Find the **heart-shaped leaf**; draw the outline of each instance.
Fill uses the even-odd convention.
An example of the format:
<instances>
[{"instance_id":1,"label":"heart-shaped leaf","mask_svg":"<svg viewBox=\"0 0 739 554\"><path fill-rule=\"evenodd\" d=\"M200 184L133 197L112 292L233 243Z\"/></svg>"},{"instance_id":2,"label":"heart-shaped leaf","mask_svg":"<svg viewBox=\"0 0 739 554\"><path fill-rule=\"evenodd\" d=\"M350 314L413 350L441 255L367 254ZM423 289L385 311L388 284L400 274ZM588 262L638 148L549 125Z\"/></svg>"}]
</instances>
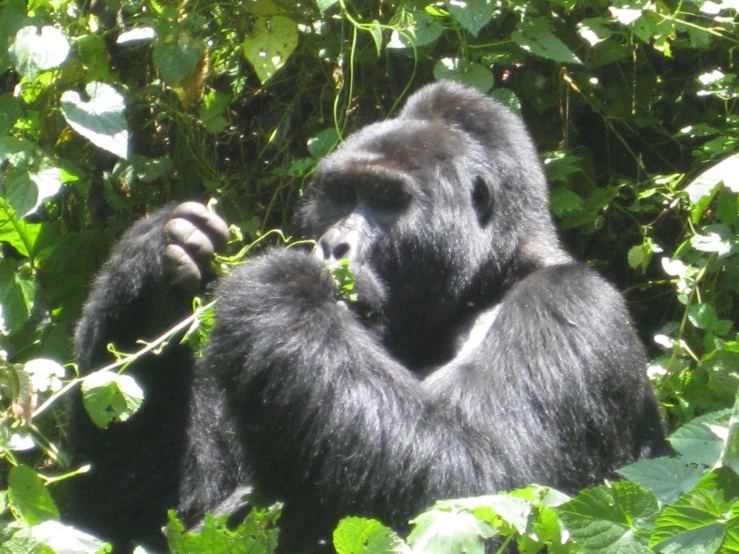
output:
<instances>
[{"instance_id":1,"label":"heart-shaped leaf","mask_svg":"<svg viewBox=\"0 0 739 554\"><path fill-rule=\"evenodd\" d=\"M32 25L24 27L17 32L15 39L8 52L17 71L28 80L33 80L38 74L61 66L68 57L70 50L70 44L62 31L50 26L43 26L39 35L37 27Z\"/></svg>"},{"instance_id":2,"label":"heart-shaped leaf","mask_svg":"<svg viewBox=\"0 0 739 554\"><path fill-rule=\"evenodd\" d=\"M90 99L86 103L76 91L67 91L61 95L61 107L64 117L73 129L97 146L110 152L124 159L128 157L128 144L129 134L126 120L124 116L125 104L124 99L112 86L99 82L88 83L85 90Z\"/></svg>"},{"instance_id":3,"label":"heart-shaped leaf","mask_svg":"<svg viewBox=\"0 0 739 554\"><path fill-rule=\"evenodd\" d=\"M244 56L253 66L259 79L263 83L270 79L286 62L298 44L298 34L297 25L290 18L280 16L269 18L262 18L258 19L250 36L245 39L242 44Z\"/></svg>"}]
</instances>

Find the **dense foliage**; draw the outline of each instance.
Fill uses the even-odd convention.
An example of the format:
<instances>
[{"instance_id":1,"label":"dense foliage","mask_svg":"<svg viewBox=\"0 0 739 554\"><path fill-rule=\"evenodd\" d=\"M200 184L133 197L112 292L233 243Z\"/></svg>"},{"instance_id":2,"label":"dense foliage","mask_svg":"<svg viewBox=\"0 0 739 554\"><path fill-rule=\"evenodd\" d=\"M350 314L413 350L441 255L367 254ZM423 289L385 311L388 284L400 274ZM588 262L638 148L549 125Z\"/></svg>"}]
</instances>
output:
<instances>
[{"instance_id":1,"label":"dense foliage","mask_svg":"<svg viewBox=\"0 0 739 554\"><path fill-rule=\"evenodd\" d=\"M119 362L80 380L71 365L70 338L90 281L116 237L138 217L173 199L216 199L211 205L234 225L231 262L252 245L278 241L274 228L291 231L290 212L317 161L352 130L393 113L409 91L433 79L459 79L489 93L523 114L538 145L552 186L552 207L571 251L600 269L623 289L654 359L648 370L664 405L676 457L638 463L622 471L627 480L584 491L573 499L540 487L477 499L442 502L416 519L413 533L404 540L377 522L353 518L343 521L334 538L338 552L483 552L482 540L516 541L522 552L534 552L546 544L551 552L739 552L739 409L731 410L739 382L739 153L737 0L628 1L516 0L307 0L182 1L151 0L1 0L0 11L0 485L0 552L97 552L103 543L59 522L69 501L64 484L86 468L69 467L64 451L65 392L81 385L90 416L100 426L129 417L141 403L142 391L124 370L133 353L118 353ZM200 536L188 535L174 517L167 529L174 552L268 552L274 547L275 508L255 511L240 529L228 530L221 520L210 518ZM188 327L194 343L210 312L199 304L193 316L144 349L153 351Z\"/></svg>"}]
</instances>

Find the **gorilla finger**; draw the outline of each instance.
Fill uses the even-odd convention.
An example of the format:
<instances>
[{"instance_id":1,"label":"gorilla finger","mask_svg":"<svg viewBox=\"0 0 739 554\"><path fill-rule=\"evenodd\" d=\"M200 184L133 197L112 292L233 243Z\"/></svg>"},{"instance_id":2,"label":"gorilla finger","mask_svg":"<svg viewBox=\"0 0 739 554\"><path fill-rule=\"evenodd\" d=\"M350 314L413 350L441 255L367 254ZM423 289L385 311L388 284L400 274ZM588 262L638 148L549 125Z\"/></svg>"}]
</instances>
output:
<instances>
[{"instance_id":1,"label":"gorilla finger","mask_svg":"<svg viewBox=\"0 0 739 554\"><path fill-rule=\"evenodd\" d=\"M230 236L229 228L226 222L219 216L210 212L203 204L197 202L189 201L183 203L176 207L172 214L172 219L179 218L183 218L188 220L195 224L210 237L216 249L222 249L226 244Z\"/></svg>"},{"instance_id":2,"label":"gorilla finger","mask_svg":"<svg viewBox=\"0 0 739 554\"><path fill-rule=\"evenodd\" d=\"M165 225L164 230L165 235L170 243L174 243L184 247L202 263L207 263L212 259L214 252L214 244L209 236L193 223L183 218L170 219Z\"/></svg>"},{"instance_id":3,"label":"gorilla finger","mask_svg":"<svg viewBox=\"0 0 739 554\"><path fill-rule=\"evenodd\" d=\"M200 269L187 251L183 247L178 244L170 244L165 247L164 254L164 267L171 284L176 285L189 292L195 292L200 288L202 277Z\"/></svg>"}]
</instances>

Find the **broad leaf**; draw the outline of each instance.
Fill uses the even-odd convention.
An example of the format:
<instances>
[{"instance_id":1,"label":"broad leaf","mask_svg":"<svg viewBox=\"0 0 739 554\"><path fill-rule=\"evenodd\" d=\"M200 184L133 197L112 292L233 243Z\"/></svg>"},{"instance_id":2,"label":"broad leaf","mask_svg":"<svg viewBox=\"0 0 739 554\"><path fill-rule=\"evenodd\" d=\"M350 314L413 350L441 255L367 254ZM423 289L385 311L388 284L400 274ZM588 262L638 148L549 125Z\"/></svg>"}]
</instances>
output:
<instances>
[{"instance_id":1,"label":"broad leaf","mask_svg":"<svg viewBox=\"0 0 739 554\"><path fill-rule=\"evenodd\" d=\"M338 554L372 554L411 553L410 547L391 529L386 527L376 520L367 519L356 517L349 517L342 520L333 533L333 544Z\"/></svg>"},{"instance_id":2,"label":"broad leaf","mask_svg":"<svg viewBox=\"0 0 739 554\"><path fill-rule=\"evenodd\" d=\"M434 66L434 77L436 80L449 79L458 81L467 84L476 88L482 92L486 92L491 89L494 83L494 79L491 72L483 65L458 58L443 58Z\"/></svg>"},{"instance_id":3,"label":"broad leaf","mask_svg":"<svg viewBox=\"0 0 739 554\"><path fill-rule=\"evenodd\" d=\"M59 520L59 513L49 492L44 485L41 479L34 470L24 465L20 465L10 469L8 477L8 488L9 498L17 509L23 521L29 526L33 526L48 520Z\"/></svg>"},{"instance_id":4,"label":"broad leaf","mask_svg":"<svg viewBox=\"0 0 739 554\"><path fill-rule=\"evenodd\" d=\"M570 533L574 541L581 546L584 552L598 552L603 554L632 553L650 553L646 538L658 513L658 505L653 494L640 488L637 484L625 481L582 491L571 501L555 508L564 526Z\"/></svg>"},{"instance_id":5,"label":"broad leaf","mask_svg":"<svg viewBox=\"0 0 739 554\"><path fill-rule=\"evenodd\" d=\"M70 50L70 45L65 35L59 30L50 26L43 26L39 34L37 26L28 26L19 30L15 36L15 40L8 51L16 70L28 80L33 80L38 74L61 66L68 57Z\"/></svg>"},{"instance_id":6,"label":"broad leaf","mask_svg":"<svg viewBox=\"0 0 739 554\"><path fill-rule=\"evenodd\" d=\"M296 23L287 17L278 16L270 18L262 18L258 19L251 34L242 43L243 52L246 59L252 64L258 77L262 83L267 81L286 63L298 44L298 31Z\"/></svg>"},{"instance_id":7,"label":"broad leaf","mask_svg":"<svg viewBox=\"0 0 739 554\"><path fill-rule=\"evenodd\" d=\"M93 421L99 428L107 428L112 421L125 421L138 410L143 400L143 391L132 377L128 375L121 375L108 371L94 373L85 378L82 384L83 402L86 410Z\"/></svg>"},{"instance_id":8,"label":"broad leaf","mask_svg":"<svg viewBox=\"0 0 739 554\"><path fill-rule=\"evenodd\" d=\"M61 95L61 107L64 117L73 129L97 146L114 154L124 159L128 157L129 141L129 134L124 114L125 106L124 98L111 86L101 82L93 82L86 85L85 90L90 99L86 103L76 91L67 91Z\"/></svg>"},{"instance_id":9,"label":"broad leaf","mask_svg":"<svg viewBox=\"0 0 739 554\"><path fill-rule=\"evenodd\" d=\"M539 18L519 22L516 26L516 31L512 33L511 37L515 43L519 45L522 49L532 54L561 63L567 63L582 64L581 60L572 52L568 46L553 34L550 23L545 18Z\"/></svg>"},{"instance_id":10,"label":"broad leaf","mask_svg":"<svg viewBox=\"0 0 739 554\"><path fill-rule=\"evenodd\" d=\"M490 21L498 6L498 4L492 0L447 0L446 5L449 12L459 24L473 35L476 36L483 27Z\"/></svg>"},{"instance_id":11,"label":"broad leaf","mask_svg":"<svg viewBox=\"0 0 739 554\"><path fill-rule=\"evenodd\" d=\"M685 495L676 503L666 507L657 520L654 532L650 541L650 546L658 551L667 554L710 554L717 551L723 539L724 533L724 527L720 521L723 517L724 507L715 497L715 492L699 488Z\"/></svg>"},{"instance_id":12,"label":"broad leaf","mask_svg":"<svg viewBox=\"0 0 739 554\"><path fill-rule=\"evenodd\" d=\"M158 37L155 43L152 56L155 64L165 82L170 85L177 85L191 73L195 70L205 54L205 47L203 43L193 37L177 23L166 21L161 24L157 32Z\"/></svg>"},{"instance_id":13,"label":"broad leaf","mask_svg":"<svg viewBox=\"0 0 739 554\"><path fill-rule=\"evenodd\" d=\"M23 170L11 173L5 183L7 197L15 212L22 217L32 214L48 200L57 194L62 187L61 170L55 167L49 167L35 171L29 172Z\"/></svg>"},{"instance_id":14,"label":"broad leaf","mask_svg":"<svg viewBox=\"0 0 739 554\"><path fill-rule=\"evenodd\" d=\"M494 537L498 532L487 523L479 520L472 514L466 511L456 511L452 512L445 510L431 509L411 521L416 525L406 540L413 548L413 552L485 554L485 547L482 539Z\"/></svg>"},{"instance_id":15,"label":"broad leaf","mask_svg":"<svg viewBox=\"0 0 739 554\"><path fill-rule=\"evenodd\" d=\"M680 459L663 457L655 459L639 461L617 471L625 478L638 484L642 487L652 491L657 499L664 505L674 503L679 496L693 489L707 471L705 467L687 463Z\"/></svg>"}]
</instances>

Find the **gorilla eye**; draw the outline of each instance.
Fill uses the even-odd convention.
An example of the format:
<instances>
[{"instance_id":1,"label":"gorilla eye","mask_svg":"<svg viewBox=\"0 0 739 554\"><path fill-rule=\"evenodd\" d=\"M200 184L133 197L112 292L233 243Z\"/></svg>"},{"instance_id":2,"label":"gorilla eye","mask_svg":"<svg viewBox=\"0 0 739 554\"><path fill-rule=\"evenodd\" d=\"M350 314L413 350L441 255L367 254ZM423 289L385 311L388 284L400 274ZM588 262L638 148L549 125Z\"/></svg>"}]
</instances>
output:
<instances>
[{"instance_id":1,"label":"gorilla eye","mask_svg":"<svg viewBox=\"0 0 739 554\"><path fill-rule=\"evenodd\" d=\"M387 182L381 182L373 182L367 185L362 191L362 198L369 206L377 210L386 211L398 211L402 209L408 200L408 196L401 183Z\"/></svg>"},{"instance_id":2,"label":"gorilla eye","mask_svg":"<svg viewBox=\"0 0 739 554\"><path fill-rule=\"evenodd\" d=\"M472 193L472 200L473 206L476 212L481 225L486 225L492 215L493 201L491 190L483 178L479 176L475 179L474 187Z\"/></svg>"},{"instance_id":3,"label":"gorilla eye","mask_svg":"<svg viewBox=\"0 0 739 554\"><path fill-rule=\"evenodd\" d=\"M333 203L340 206L353 206L356 202L356 193L353 185L348 184L345 182L328 183L323 189L323 193L328 200Z\"/></svg>"}]
</instances>

